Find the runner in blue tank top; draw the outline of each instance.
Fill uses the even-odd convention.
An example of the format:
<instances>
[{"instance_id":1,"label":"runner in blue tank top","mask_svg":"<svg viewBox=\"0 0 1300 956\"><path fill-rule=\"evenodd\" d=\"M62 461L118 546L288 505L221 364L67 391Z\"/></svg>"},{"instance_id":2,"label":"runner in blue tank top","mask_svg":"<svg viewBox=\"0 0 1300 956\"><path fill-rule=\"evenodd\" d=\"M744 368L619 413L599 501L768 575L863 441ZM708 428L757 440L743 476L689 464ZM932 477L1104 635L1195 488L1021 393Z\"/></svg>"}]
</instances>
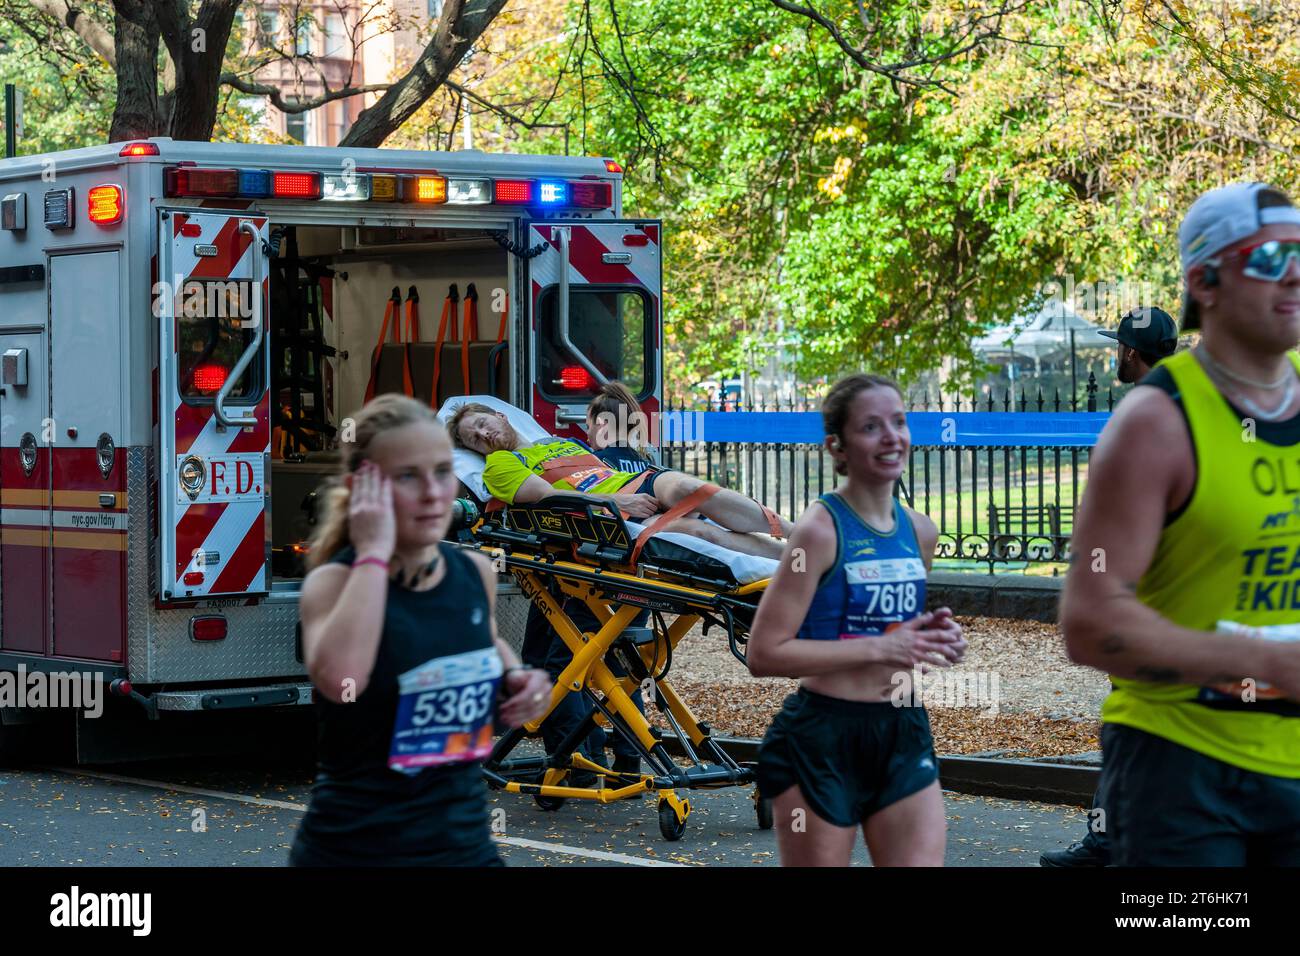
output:
<instances>
[{"instance_id":1,"label":"runner in blue tank top","mask_svg":"<svg viewBox=\"0 0 1300 956\"><path fill-rule=\"evenodd\" d=\"M948 607L925 612L925 584L938 534L934 523L895 500L892 491L906 464L910 440L901 394L893 382L880 376L854 375L835 384L822 406L827 450L845 481L807 510L797 524L758 609L747 652L752 674L800 678L800 691L790 696L768 730L758 757L759 794L772 801L783 866L848 866L859 825L875 865L943 865L946 838L944 811L928 718L923 706L895 706L902 681L910 687L912 670L949 666L962 658L967 644Z\"/></svg>"}]
</instances>

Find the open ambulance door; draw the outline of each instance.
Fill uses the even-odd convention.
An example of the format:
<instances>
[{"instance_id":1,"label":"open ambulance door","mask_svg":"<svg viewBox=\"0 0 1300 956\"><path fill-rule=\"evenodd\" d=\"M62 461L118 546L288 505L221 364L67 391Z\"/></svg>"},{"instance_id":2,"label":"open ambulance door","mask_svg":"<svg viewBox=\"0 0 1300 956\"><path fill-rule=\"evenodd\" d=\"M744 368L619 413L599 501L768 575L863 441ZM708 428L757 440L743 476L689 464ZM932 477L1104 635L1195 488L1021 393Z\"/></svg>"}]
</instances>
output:
<instances>
[{"instance_id":1,"label":"open ambulance door","mask_svg":"<svg viewBox=\"0 0 1300 956\"><path fill-rule=\"evenodd\" d=\"M528 260L529 318L534 346L531 351L532 412L537 421L553 434L585 440L585 409L601 383L620 380L636 395L649 422L654 422L662 402L661 223L656 220L531 221L528 227L528 248L544 247L544 251Z\"/></svg>"},{"instance_id":2,"label":"open ambulance door","mask_svg":"<svg viewBox=\"0 0 1300 956\"><path fill-rule=\"evenodd\" d=\"M213 210L173 209L160 211L160 328L158 390L159 428L159 596L163 601L213 596L255 596L267 593L269 584L270 374L266 316L268 285L267 219L262 215Z\"/></svg>"}]
</instances>

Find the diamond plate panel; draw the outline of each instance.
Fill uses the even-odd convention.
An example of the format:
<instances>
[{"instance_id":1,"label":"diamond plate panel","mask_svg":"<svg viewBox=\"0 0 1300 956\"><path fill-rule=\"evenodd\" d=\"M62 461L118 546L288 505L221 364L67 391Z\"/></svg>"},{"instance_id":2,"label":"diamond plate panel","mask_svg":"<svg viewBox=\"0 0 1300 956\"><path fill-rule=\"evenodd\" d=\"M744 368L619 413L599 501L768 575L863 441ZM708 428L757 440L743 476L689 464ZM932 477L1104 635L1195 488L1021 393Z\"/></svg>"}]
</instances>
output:
<instances>
[{"instance_id":1,"label":"diamond plate panel","mask_svg":"<svg viewBox=\"0 0 1300 956\"><path fill-rule=\"evenodd\" d=\"M525 634L526 622L531 603L519 588L513 577L504 576L498 584L495 610L498 636L513 648L517 654L521 652Z\"/></svg>"},{"instance_id":2,"label":"diamond plate panel","mask_svg":"<svg viewBox=\"0 0 1300 956\"><path fill-rule=\"evenodd\" d=\"M128 674L139 684L208 682L276 677L305 676L305 669L295 658L297 600L270 600L254 606L223 606L218 599L195 608L165 610L155 609L153 579L156 575L154 541L157 527L153 480L154 466L151 448L132 448L128 453L128 572L127 576ZM188 634L192 616L219 613L228 620L228 637L221 642L194 642Z\"/></svg>"}]
</instances>

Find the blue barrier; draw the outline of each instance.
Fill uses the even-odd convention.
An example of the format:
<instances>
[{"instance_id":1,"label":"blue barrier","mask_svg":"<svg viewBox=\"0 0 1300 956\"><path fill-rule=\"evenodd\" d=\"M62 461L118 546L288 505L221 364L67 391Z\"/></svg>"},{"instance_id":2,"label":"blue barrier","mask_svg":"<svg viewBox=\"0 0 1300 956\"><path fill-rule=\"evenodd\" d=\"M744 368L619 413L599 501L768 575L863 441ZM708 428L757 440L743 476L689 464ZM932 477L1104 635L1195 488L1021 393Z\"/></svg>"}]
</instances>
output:
<instances>
[{"instance_id":1,"label":"blue barrier","mask_svg":"<svg viewBox=\"0 0 1300 956\"><path fill-rule=\"evenodd\" d=\"M1111 413L1105 412L911 412L907 415L913 446L1088 447L1093 446ZM699 442L802 444L821 443L824 436L820 412L668 412L662 416L661 430L663 443Z\"/></svg>"}]
</instances>

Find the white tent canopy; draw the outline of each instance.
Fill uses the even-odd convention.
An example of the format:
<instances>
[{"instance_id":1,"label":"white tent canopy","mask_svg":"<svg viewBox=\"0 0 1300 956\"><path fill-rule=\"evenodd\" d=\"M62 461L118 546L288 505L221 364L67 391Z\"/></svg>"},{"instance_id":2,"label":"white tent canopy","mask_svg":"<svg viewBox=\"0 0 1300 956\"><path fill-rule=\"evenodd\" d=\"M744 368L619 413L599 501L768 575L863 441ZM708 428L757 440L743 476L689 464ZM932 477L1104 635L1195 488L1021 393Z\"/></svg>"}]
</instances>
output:
<instances>
[{"instance_id":1,"label":"white tent canopy","mask_svg":"<svg viewBox=\"0 0 1300 956\"><path fill-rule=\"evenodd\" d=\"M1069 304L1053 299L1047 303L1036 313L1022 315L1011 323L991 330L973 342L974 351L987 360L994 362L1009 361L1015 356L1031 359L1037 363L1054 361L1069 355L1071 344L1071 330L1074 334L1075 348L1115 348L1115 340L1098 334L1100 327L1079 315Z\"/></svg>"}]
</instances>

